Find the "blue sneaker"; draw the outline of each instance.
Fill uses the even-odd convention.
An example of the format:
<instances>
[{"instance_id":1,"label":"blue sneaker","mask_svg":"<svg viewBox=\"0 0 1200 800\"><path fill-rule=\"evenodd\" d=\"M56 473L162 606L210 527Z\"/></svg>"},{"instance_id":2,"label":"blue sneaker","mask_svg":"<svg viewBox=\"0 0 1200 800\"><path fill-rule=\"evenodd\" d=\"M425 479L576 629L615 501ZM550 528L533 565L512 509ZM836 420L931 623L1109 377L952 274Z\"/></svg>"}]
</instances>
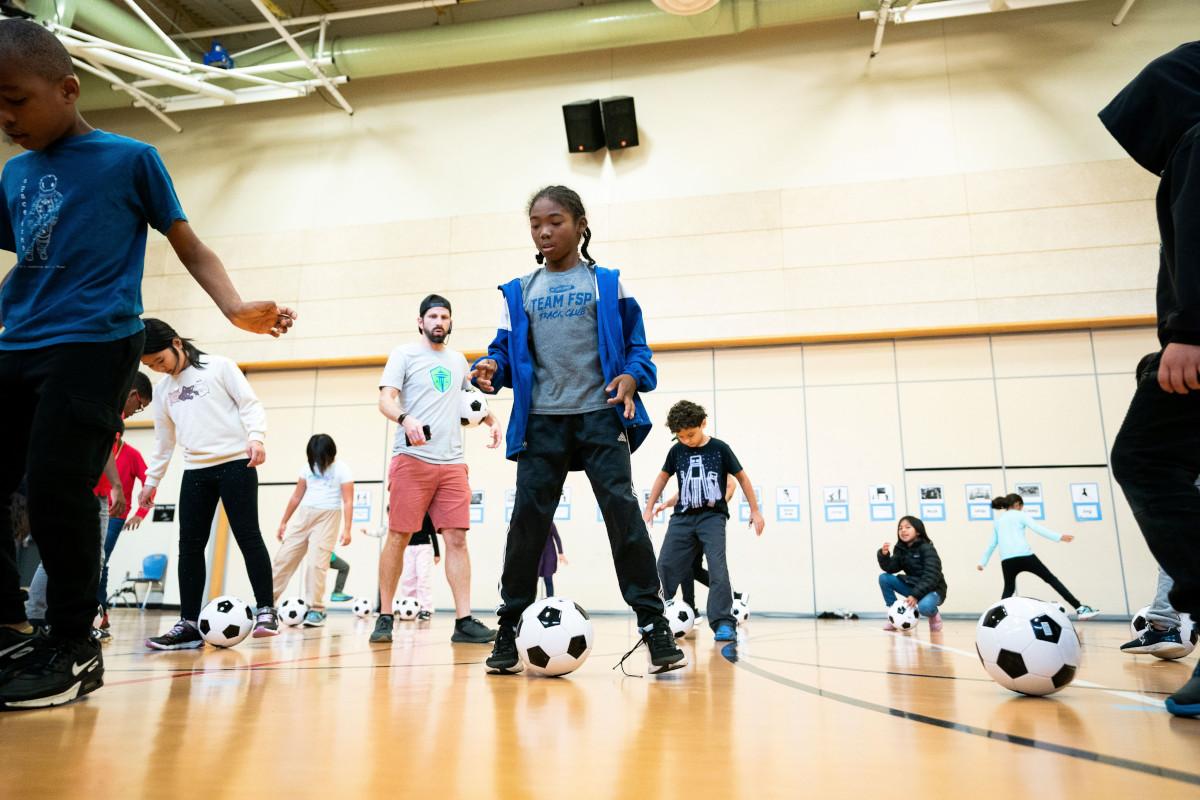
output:
<instances>
[{"instance_id":1,"label":"blue sneaker","mask_svg":"<svg viewBox=\"0 0 1200 800\"><path fill-rule=\"evenodd\" d=\"M1167 699L1165 704L1168 711L1174 715L1184 717L1200 717L1200 663L1194 669L1191 679L1182 687Z\"/></svg>"},{"instance_id":2,"label":"blue sneaker","mask_svg":"<svg viewBox=\"0 0 1200 800\"><path fill-rule=\"evenodd\" d=\"M714 636L714 641L723 642L729 642L736 641L736 631L733 625L726 622L721 622L717 627Z\"/></svg>"},{"instance_id":3,"label":"blue sneaker","mask_svg":"<svg viewBox=\"0 0 1200 800\"><path fill-rule=\"evenodd\" d=\"M340 592L335 592L331 594L330 600L333 602L347 602L352 600L354 596Z\"/></svg>"}]
</instances>

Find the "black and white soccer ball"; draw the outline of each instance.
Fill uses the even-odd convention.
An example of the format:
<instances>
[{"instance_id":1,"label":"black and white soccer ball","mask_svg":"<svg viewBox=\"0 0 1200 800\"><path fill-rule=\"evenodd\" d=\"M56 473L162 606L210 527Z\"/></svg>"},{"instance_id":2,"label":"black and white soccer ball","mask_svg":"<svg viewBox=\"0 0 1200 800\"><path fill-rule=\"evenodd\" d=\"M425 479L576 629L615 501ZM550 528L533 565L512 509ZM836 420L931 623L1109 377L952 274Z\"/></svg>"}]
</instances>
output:
<instances>
[{"instance_id":1,"label":"black and white soccer ball","mask_svg":"<svg viewBox=\"0 0 1200 800\"><path fill-rule=\"evenodd\" d=\"M664 614L675 638L683 638L694 630L695 620L695 615L691 607L686 602L671 600L665 604Z\"/></svg>"},{"instance_id":2,"label":"black and white soccer ball","mask_svg":"<svg viewBox=\"0 0 1200 800\"><path fill-rule=\"evenodd\" d=\"M462 425L471 427L479 425L488 415L488 407L484 394L476 389L472 388L462 390L460 398L460 416Z\"/></svg>"},{"instance_id":3,"label":"black and white soccer ball","mask_svg":"<svg viewBox=\"0 0 1200 800\"><path fill-rule=\"evenodd\" d=\"M398 619L405 620L412 620L416 618L421 609L419 601L414 597L394 598L393 607L393 613Z\"/></svg>"},{"instance_id":4,"label":"black and white soccer ball","mask_svg":"<svg viewBox=\"0 0 1200 800\"><path fill-rule=\"evenodd\" d=\"M593 625L586 611L571 600L561 597L549 597L534 603L523 612L516 628L516 644L521 662L532 675L561 676L577 670L586 660L591 650L594 637Z\"/></svg>"},{"instance_id":5,"label":"black and white soccer ball","mask_svg":"<svg viewBox=\"0 0 1200 800\"><path fill-rule=\"evenodd\" d=\"M1164 660L1172 660L1185 657L1193 651L1200 642L1200 631L1194 623L1190 614L1186 613L1180 613L1180 633L1183 644L1188 647L1187 651L1178 656L1166 657L1157 653L1152 655ZM1137 611L1130 622L1130 631L1132 638L1138 638L1146 629L1149 624L1148 618L1149 606L1145 606Z\"/></svg>"},{"instance_id":6,"label":"black and white soccer ball","mask_svg":"<svg viewBox=\"0 0 1200 800\"><path fill-rule=\"evenodd\" d=\"M748 602L744 597L733 600L731 607L731 614L739 627L744 624L749 620L751 614Z\"/></svg>"},{"instance_id":7,"label":"black and white soccer ball","mask_svg":"<svg viewBox=\"0 0 1200 800\"><path fill-rule=\"evenodd\" d=\"M204 640L209 644L220 647L233 647L247 637L253 629L255 620L254 612L246 602L233 596L219 596L208 603L200 613L198 621L198 628Z\"/></svg>"},{"instance_id":8,"label":"black and white soccer ball","mask_svg":"<svg viewBox=\"0 0 1200 800\"><path fill-rule=\"evenodd\" d=\"M910 607L905 599L898 599L889 608L887 614L889 622L898 630L909 631L916 629L920 614L915 606Z\"/></svg>"},{"instance_id":9,"label":"black and white soccer ball","mask_svg":"<svg viewBox=\"0 0 1200 800\"><path fill-rule=\"evenodd\" d=\"M352 605L352 612L359 618L368 618L372 613L374 604L372 600L366 597L356 597Z\"/></svg>"},{"instance_id":10,"label":"black and white soccer ball","mask_svg":"<svg viewBox=\"0 0 1200 800\"><path fill-rule=\"evenodd\" d=\"M302 623L308 610L307 602L302 598L297 596L283 600L278 609L280 620L285 624L291 626L296 626Z\"/></svg>"},{"instance_id":11,"label":"black and white soccer ball","mask_svg":"<svg viewBox=\"0 0 1200 800\"><path fill-rule=\"evenodd\" d=\"M977 653L987 673L999 684L1015 692L1035 696L1043 696L1059 691L1074 679L1080 663L1081 649L1077 634L1069 618L1057 605L1030 598L1010 597L995 604L986 610L978 621L976 632Z\"/></svg>"}]
</instances>

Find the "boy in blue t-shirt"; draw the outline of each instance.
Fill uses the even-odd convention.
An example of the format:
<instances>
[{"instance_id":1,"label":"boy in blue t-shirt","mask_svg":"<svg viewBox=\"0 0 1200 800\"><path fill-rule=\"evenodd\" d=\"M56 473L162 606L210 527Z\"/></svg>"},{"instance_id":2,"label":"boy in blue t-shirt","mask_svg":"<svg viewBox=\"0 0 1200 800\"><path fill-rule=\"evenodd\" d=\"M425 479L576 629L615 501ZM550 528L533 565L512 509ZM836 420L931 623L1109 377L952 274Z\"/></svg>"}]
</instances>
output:
<instances>
[{"instance_id":1,"label":"boy in blue t-shirt","mask_svg":"<svg viewBox=\"0 0 1200 800\"><path fill-rule=\"evenodd\" d=\"M726 560L725 535L729 513L725 492L729 475L738 481L751 508L751 524L760 536L765 526L751 481L729 445L706 434L706 413L702 406L683 399L671 407L666 424L678 441L670 450L649 494L645 509L646 516L651 515L657 500L672 475L677 477L679 494L658 559L664 597L672 598L681 581L691 579L696 556L702 552L708 563L710 583L706 610L715 641L732 641L736 638L734 617L731 612L733 597Z\"/></svg>"},{"instance_id":2,"label":"boy in blue t-shirt","mask_svg":"<svg viewBox=\"0 0 1200 800\"><path fill-rule=\"evenodd\" d=\"M144 338L140 289L148 224L166 235L180 260L233 324L246 330L278 336L291 327L295 313L270 301L242 302L219 259L201 243L187 223L164 165L151 145L91 128L75 108L81 90L68 52L49 30L29 20L0 19L0 126L8 139L28 151L8 160L0 177L0 247L17 255L0 288L0 414L11 435L10 456L0 462L0 496L8 497L26 474L31 528L48 576L48 634L33 634L24 615L12 537L0 534L0 708L42 707L67 702L102 686L103 664L98 644L91 638L101 555L95 538L96 508L93 492L121 423L120 411L136 373ZM9 529L8 506L0 503L0 531Z\"/></svg>"}]
</instances>

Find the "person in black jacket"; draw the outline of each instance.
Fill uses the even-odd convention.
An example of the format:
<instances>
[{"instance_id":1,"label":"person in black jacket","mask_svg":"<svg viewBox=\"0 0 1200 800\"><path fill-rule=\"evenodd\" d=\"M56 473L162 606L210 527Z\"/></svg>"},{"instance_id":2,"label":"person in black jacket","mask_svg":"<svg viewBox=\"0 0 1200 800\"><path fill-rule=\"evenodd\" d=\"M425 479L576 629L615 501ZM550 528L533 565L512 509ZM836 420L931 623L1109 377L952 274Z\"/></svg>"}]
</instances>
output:
<instances>
[{"instance_id":1,"label":"person in black jacket","mask_svg":"<svg viewBox=\"0 0 1200 800\"><path fill-rule=\"evenodd\" d=\"M1161 179L1155 203L1161 243L1157 290L1157 320L1160 351L1144 358L1137 371L1138 385L1113 448L1111 461L1114 477L1122 489L1153 555L1175 584L1168 597L1173 608L1200 618L1200 497L1194 485L1200 470L1200 223L1200 69L1200 41L1182 45L1149 63L1098 115L1107 129L1137 163ZM1165 702L1168 711L1179 716L1200 717L1200 669L1198 665L1189 681Z\"/></svg>"},{"instance_id":2,"label":"person in black jacket","mask_svg":"<svg viewBox=\"0 0 1200 800\"><path fill-rule=\"evenodd\" d=\"M894 547L886 541L877 553L878 564L884 572L879 575L879 583L886 606L890 608L896 602L897 594L905 596L909 607L916 607L929 621L931 631L941 631L943 623L938 607L946 601L947 586L942 571L940 556L928 536L922 519L906 515L899 520L897 531L898 539ZM884 630L896 630L889 622L885 622Z\"/></svg>"}]
</instances>

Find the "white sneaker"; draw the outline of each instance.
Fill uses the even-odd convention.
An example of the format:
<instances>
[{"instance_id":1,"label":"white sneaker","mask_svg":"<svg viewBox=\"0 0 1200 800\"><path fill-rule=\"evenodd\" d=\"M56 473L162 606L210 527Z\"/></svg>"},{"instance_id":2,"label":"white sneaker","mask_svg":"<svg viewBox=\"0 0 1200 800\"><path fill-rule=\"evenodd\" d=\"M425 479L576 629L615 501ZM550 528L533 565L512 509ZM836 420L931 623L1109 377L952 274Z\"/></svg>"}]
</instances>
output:
<instances>
[{"instance_id":1,"label":"white sneaker","mask_svg":"<svg viewBox=\"0 0 1200 800\"><path fill-rule=\"evenodd\" d=\"M1100 613L1098 609L1095 609L1087 605L1082 605L1075 609L1079 620L1087 620L1097 616Z\"/></svg>"}]
</instances>

